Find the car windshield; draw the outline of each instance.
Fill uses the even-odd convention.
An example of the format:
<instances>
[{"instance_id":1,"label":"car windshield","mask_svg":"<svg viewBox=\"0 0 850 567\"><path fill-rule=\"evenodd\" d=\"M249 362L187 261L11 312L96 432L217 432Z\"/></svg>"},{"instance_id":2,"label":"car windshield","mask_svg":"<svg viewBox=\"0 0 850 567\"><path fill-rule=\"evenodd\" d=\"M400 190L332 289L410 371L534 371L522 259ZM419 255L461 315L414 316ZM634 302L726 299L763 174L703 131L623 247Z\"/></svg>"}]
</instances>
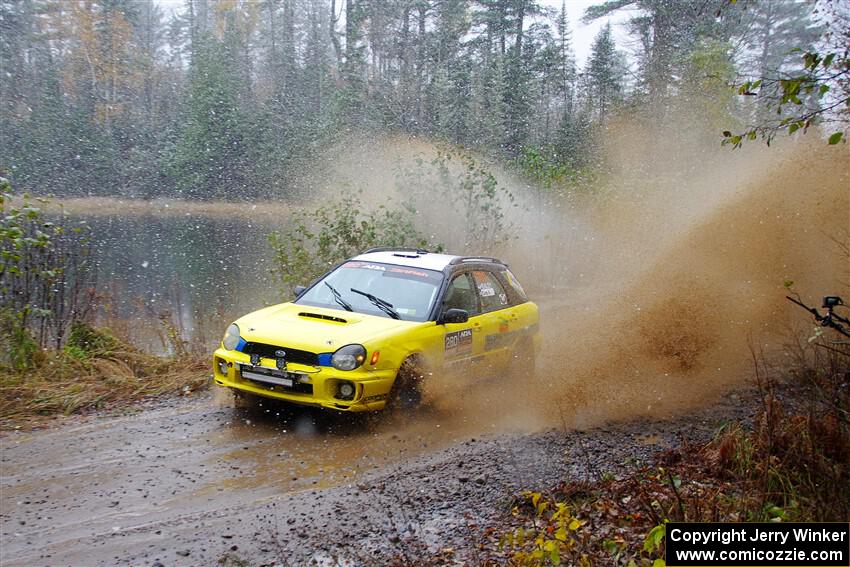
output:
<instances>
[{"instance_id":1,"label":"car windshield","mask_svg":"<svg viewBox=\"0 0 850 567\"><path fill-rule=\"evenodd\" d=\"M294 303L344 310L352 311L391 318L393 310L403 320L423 322L427 319L443 279L443 273L435 271L412 267L361 261L348 261L329 274L297 299ZM392 306L390 310L378 304L380 300ZM379 301L371 300L370 295Z\"/></svg>"}]
</instances>

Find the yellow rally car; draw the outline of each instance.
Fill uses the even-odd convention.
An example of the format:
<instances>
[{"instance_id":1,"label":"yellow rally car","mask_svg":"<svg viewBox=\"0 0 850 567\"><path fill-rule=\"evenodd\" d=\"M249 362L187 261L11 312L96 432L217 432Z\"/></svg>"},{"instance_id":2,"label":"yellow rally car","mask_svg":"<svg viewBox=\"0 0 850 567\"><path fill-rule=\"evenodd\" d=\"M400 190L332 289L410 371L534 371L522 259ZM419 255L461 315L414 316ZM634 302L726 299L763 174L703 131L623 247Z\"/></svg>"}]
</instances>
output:
<instances>
[{"instance_id":1,"label":"yellow rally car","mask_svg":"<svg viewBox=\"0 0 850 567\"><path fill-rule=\"evenodd\" d=\"M537 306L530 301L507 265L493 258L456 256L409 249L373 249L342 263L307 288L297 287L295 301L269 307L241 317L228 328L213 361L215 384L233 389L237 396L262 396L302 404L353 412L381 410L389 403L410 406L420 401L420 382L428 372L443 371L474 375L482 368L506 368L531 378L540 341Z\"/></svg>"}]
</instances>

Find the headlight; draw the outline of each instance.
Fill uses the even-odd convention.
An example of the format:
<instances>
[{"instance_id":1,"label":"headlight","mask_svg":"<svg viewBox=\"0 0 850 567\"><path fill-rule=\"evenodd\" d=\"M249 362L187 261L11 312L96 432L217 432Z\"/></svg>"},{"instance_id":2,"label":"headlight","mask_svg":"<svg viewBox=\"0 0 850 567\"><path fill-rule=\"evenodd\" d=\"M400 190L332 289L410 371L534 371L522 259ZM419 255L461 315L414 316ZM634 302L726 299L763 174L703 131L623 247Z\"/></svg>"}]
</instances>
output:
<instances>
[{"instance_id":1,"label":"headlight","mask_svg":"<svg viewBox=\"0 0 850 567\"><path fill-rule=\"evenodd\" d=\"M353 370L362 365L366 358L366 350L362 345L356 344L352 344L341 347L333 354L331 362L334 368L346 371Z\"/></svg>"},{"instance_id":2,"label":"headlight","mask_svg":"<svg viewBox=\"0 0 850 567\"><path fill-rule=\"evenodd\" d=\"M235 349L238 344L240 340L240 332L239 327L235 324L231 324L227 329L223 338L222 343L225 349L230 350Z\"/></svg>"}]
</instances>

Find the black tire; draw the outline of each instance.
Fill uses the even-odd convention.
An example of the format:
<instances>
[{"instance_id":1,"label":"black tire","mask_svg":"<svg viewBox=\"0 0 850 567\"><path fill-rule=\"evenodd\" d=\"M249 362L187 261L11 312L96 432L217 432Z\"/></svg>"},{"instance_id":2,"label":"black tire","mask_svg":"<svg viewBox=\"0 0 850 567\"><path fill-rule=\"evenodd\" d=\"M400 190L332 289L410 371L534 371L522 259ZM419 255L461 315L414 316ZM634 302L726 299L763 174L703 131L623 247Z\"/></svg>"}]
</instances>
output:
<instances>
[{"instance_id":1,"label":"black tire","mask_svg":"<svg viewBox=\"0 0 850 567\"><path fill-rule=\"evenodd\" d=\"M417 408L422 402L421 386L421 382L424 376L420 365L414 357L409 357L402 364L397 374L390 393L388 406L392 408L405 410Z\"/></svg>"}]
</instances>

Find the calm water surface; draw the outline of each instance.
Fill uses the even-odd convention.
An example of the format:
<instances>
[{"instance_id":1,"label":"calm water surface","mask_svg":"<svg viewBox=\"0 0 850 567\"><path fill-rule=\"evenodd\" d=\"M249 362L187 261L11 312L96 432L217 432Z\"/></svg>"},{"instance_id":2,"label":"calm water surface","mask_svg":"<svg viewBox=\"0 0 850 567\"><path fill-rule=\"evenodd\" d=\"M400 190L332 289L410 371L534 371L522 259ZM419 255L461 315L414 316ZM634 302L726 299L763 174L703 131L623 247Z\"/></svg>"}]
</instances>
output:
<instances>
[{"instance_id":1,"label":"calm water surface","mask_svg":"<svg viewBox=\"0 0 850 567\"><path fill-rule=\"evenodd\" d=\"M292 295L283 293L272 273L272 251L266 237L269 233L283 226L283 222L251 219L249 215L237 217L206 216L202 215L170 216L108 214L83 216L91 227L98 269L98 287L104 294L102 321L144 348L157 352L168 352L172 350L164 336L170 324L187 340L212 347L233 318L266 305L288 300Z\"/></svg>"}]
</instances>

